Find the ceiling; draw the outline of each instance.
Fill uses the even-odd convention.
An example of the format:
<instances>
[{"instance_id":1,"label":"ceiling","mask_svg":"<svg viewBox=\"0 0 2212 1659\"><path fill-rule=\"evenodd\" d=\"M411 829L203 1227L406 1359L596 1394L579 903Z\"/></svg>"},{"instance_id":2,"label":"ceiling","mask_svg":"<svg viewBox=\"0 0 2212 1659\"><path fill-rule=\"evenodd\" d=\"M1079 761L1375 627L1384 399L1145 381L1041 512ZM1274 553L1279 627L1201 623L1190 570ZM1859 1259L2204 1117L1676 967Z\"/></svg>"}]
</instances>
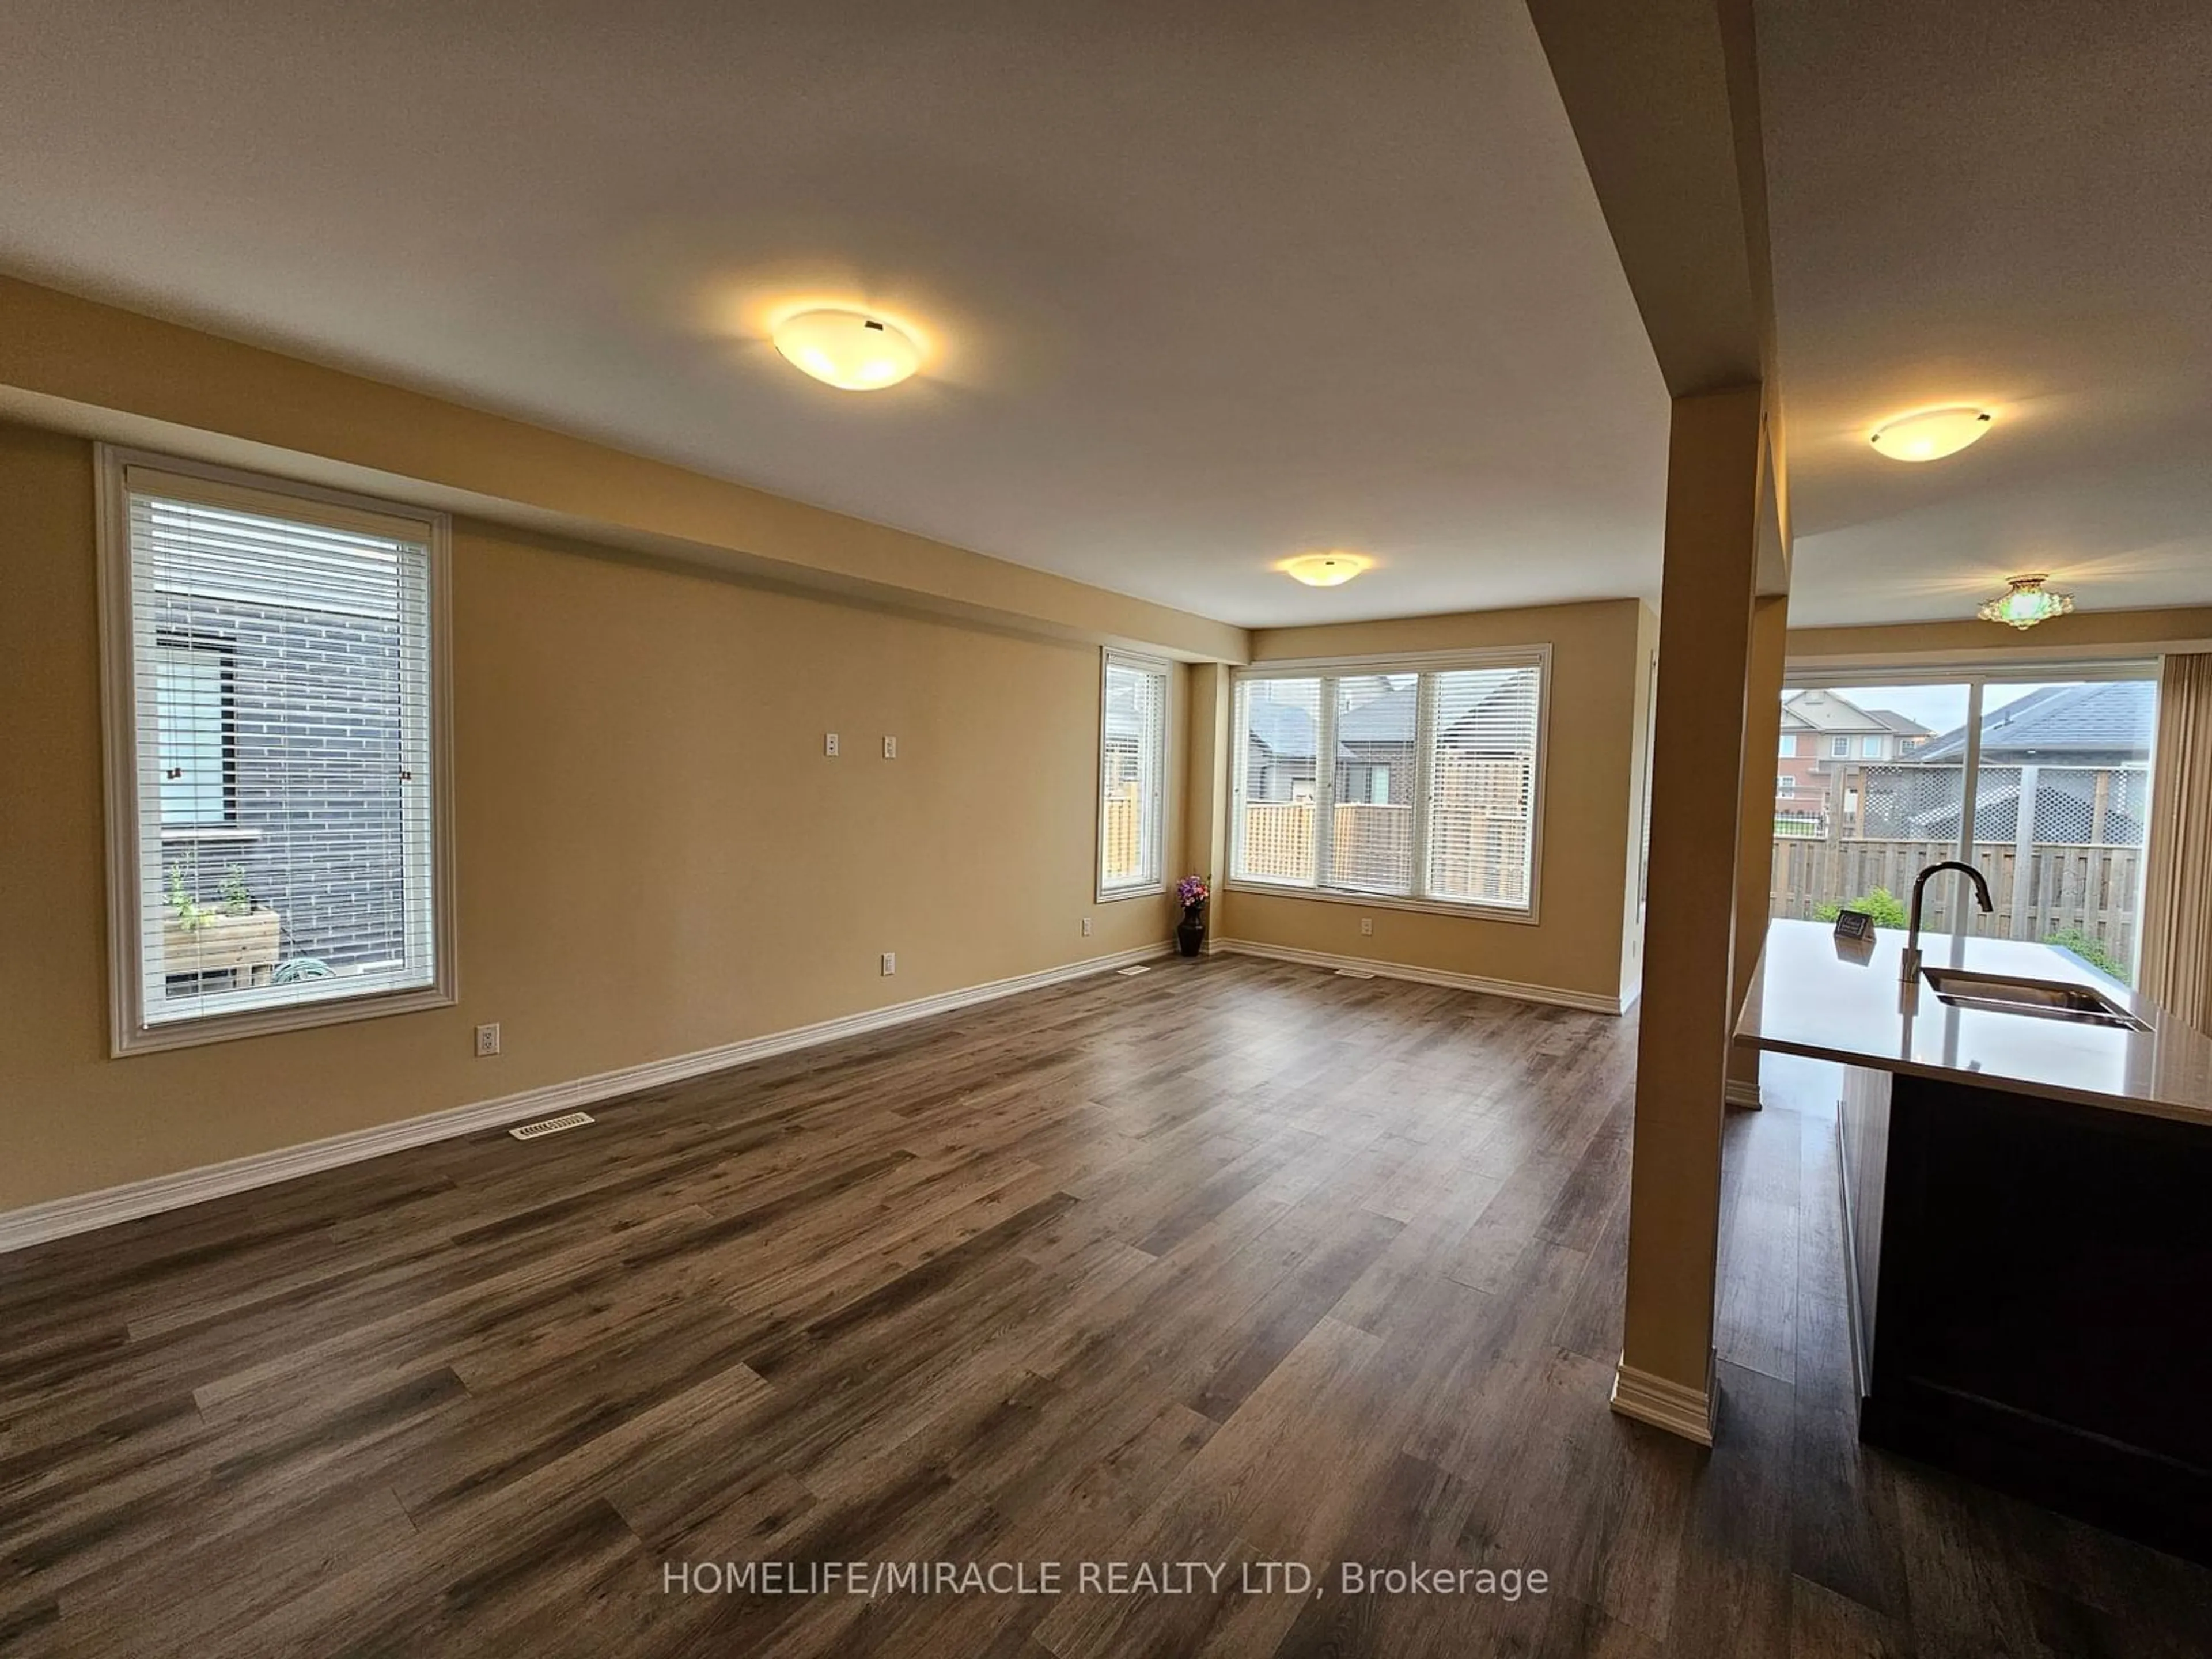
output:
<instances>
[{"instance_id":1,"label":"ceiling","mask_svg":"<svg viewBox=\"0 0 2212 1659\"><path fill-rule=\"evenodd\" d=\"M374 6L191 0L149 14L58 0L17 0L0 70L0 146L10 158L0 268L1236 623L1258 626L1656 592L1665 459L1665 392L1522 0L1238 0L1067 9L1026 3L520 3ZM864 303L916 324L932 351L921 378L879 394L841 394L792 372L762 337L772 307L802 296ZM1293 553L1340 548L1372 555L1377 568L1346 588L1304 590L1271 568Z\"/></svg>"},{"instance_id":2,"label":"ceiling","mask_svg":"<svg viewBox=\"0 0 2212 1659\"><path fill-rule=\"evenodd\" d=\"M1759 0L1757 14L1778 319L1796 543L1790 621L1803 625L1966 617L2012 574L2046 569L2089 611L2212 602L2212 7L2190 0L2105 8L2070 1ZM1954 402L1983 403L1997 418L1979 444L1948 459L1917 465L1884 460L1866 442L1872 424L1904 410Z\"/></svg>"}]
</instances>

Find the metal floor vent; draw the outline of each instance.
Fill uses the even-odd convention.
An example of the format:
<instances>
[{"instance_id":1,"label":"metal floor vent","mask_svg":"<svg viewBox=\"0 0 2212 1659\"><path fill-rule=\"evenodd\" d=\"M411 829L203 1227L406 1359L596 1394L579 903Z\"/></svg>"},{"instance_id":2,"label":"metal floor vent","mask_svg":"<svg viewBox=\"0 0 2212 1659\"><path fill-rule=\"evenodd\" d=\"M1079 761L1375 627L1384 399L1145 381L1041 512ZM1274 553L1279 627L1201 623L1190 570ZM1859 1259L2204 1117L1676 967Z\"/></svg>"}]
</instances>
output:
<instances>
[{"instance_id":1,"label":"metal floor vent","mask_svg":"<svg viewBox=\"0 0 2212 1659\"><path fill-rule=\"evenodd\" d=\"M1348 968L1340 968L1334 971L1335 976L1358 980L1371 980L1377 977L1373 972L1363 969Z\"/></svg>"},{"instance_id":2,"label":"metal floor vent","mask_svg":"<svg viewBox=\"0 0 2212 1659\"><path fill-rule=\"evenodd\" d=\"M1115 970L1118 976L1130 977L1142 975L1150 971L1149 966L1145 964L1134 964Z\"/></svg>"},{"instance_id":3,"label":"metal floor vent","mask_svg":"<svg viewBox=\"0 0 2212 1659\"><path fill-rule=\"evenodd\" d=\"M512 1128L507 1132L516 1139L527 1141L594 1122L595 1119L586 1112L574 1111Z\"/></svg>"}]
</instances>

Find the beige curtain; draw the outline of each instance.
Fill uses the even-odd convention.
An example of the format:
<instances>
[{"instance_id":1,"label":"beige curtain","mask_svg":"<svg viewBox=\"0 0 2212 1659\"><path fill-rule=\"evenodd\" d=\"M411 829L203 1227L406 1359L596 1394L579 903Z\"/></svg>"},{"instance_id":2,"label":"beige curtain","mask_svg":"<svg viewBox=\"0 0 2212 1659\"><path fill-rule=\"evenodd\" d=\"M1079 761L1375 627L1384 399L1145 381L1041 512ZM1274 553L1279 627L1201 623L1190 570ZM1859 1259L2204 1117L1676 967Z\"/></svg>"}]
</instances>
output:
<instances>
[{"instance_id":1,"label":"beige curtain","mask_svg":"<svg viewBox=\"0 0 2212 1659\"><path fill-rule=\"evenodd\" d=\"M2145 994L2172 1012L2212 1031L2212 654L2171 654L2165 659L2161 680L2140 982Z\"/></svg>"}]
</instances>

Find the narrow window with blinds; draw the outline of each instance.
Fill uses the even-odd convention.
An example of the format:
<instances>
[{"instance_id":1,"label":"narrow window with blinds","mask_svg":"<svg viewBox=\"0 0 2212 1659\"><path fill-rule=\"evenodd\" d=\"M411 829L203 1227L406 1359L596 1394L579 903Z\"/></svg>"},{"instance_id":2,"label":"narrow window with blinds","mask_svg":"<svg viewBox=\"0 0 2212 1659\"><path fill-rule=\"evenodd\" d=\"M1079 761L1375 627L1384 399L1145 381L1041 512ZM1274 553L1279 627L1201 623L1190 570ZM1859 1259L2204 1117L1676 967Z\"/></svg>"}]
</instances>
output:
<instances>
[{"instance_id":1,"label":"narrow window with blinds","mask_svg":"<svg viewBox=\"0 0 2212 1659\"><path fill-rule=\"evenodd\" d=\"M1238 676L1231 878L1242 886L1302 889L1326 896L1372 897L1431 908L1478 909L1533 919L1536 896L1547 652L1534 649L1436 660L1335 664Z\"/></svg>"},{"instance_id":2,"label":"narrow window with blinds","mask_svg":"<svg viewBox=\"0 0 2212 1659\"><path fill-rule=\"evenodd\" d=\"M1101 900L1164 891L1164 786L1169 671L1164 663L1108 652L1103 658L1100 761L1101 805L1099 819L1098 896Z\"/></svg>"},{"instance_id":3,"label":"narrow window with blinds","mask_svg":"<svg viewBox=\"0 0 2212 1659\"><path fill-rule=\"evenodd\" d=\"M439 787L445 522L441 516L105 450L104 622L107 654L117 1053L164 1047L451 1002L451 936L442 878L449 865Z\"/></svg>"}]
</instances>

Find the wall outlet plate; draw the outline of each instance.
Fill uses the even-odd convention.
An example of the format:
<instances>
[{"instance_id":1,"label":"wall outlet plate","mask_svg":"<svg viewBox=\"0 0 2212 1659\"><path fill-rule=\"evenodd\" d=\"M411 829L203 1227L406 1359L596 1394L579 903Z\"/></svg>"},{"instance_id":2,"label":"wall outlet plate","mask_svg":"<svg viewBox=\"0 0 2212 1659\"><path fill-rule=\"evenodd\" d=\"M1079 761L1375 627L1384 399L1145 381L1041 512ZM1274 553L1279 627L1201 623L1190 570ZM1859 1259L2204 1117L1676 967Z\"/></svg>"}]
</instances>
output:
<instances>
[{"instance_id":1,"label":"wall outlet plate","mask_svg":"<svg viewBox=\"0 0 2212 1659\"><path fill-rule=\"evenodd\" d=\"M840 753L838 734L835 732L825 733L823 753L828 757L836 757Z\"/></svg>"},{"instance_id":2,"label":"wall outlet plate","mask_svg":"<svg viewBox=\"0 0 2212 1659\"><path fill-rule=\"evenodd\" d=\"M883 976L891 976L896 972L896 953L886 951L881 954L880 962L880 972Z\"/></svg>"},{"instance_id":3,"label":"wall outlet plate","mask_svg":"<svg viewBox=\"0 0 2212 1659\"><path fill-rule=\"evenodd\" d=\"M883 740L883 755L885 759L896 759L897 755L897 740L895 736L886 735Z\"/></svg>"},{"instance_id":4,"label":"wall outlet plate","mask_svg":"<svg viewBox=\"0 0 2212 1659\"><path fill-rule=\"evenodd\" d=\"M1087 938L1092 935L1092 919L1086 916L1081 919L1081 935Z\"/></svg>"},{"instance_id":5,"label":"wall outlet plate","mask_svg":"<svg viewBox=\"0 0 2212 1659\"><path fill-rule=\"evenodd\" d=\"M477 1057L491 1057L501 1053L501 1028L497 1022L479 1024L475 1027L475 1053Z\"/></svg>"}]
</instances>

